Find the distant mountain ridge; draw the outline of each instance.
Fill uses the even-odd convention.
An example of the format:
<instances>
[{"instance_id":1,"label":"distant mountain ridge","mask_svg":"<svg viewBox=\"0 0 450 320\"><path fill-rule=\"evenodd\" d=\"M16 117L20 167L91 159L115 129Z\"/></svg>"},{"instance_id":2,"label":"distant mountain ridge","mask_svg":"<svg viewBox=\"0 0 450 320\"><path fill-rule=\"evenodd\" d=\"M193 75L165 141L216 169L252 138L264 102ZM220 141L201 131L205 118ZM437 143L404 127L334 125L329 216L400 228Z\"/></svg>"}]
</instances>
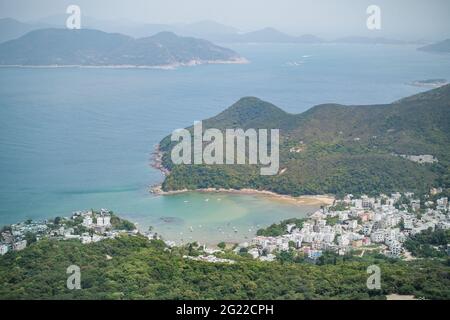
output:
<instances>
[{"instance_id":1,"label":"distant mountain ridge","mask_svg":"<svg viewBox=\"0 0 450 320\"><path fill-rule=\"evenodd\" d=\"M273 191L281 194L300 195L304 194L385 193L400 191L426 191L433 186L450 187L450 84L427 92L402 99L394 103L382 105L350 106L335 104L318 105L301 114L290 114L271 104L254 97L243 98L216 116L203 121L203 128L217 128L222 130L226 128L280 128L280 172L274 176L261 176L257 165L173 165L170 159L170 151L173 146L168 136L160 142L160 148L163 152L163 165L172 172L163 183L163 190L172 190L206 188L250 188ZM431 164L422 164L406 159L404 155L431 155L439 161Z\"/></svg>"},{"instance_id":2,"label":"distant mountain ridge","mask_svg":"<svg viewBox=\"0 0 450 320\"><path fill-rule=\"evenodd\" d=\"M313 35L292 36L273 28L263 28L265 29L257 30L252 32L236 34L223 35L219 38L217 38L217 41L228 42L255 43L321 43L325 41L320 38Z\"/></svg>"},{"instance_id":3,"label":"distant mountain ridge","mask_svg":"<svg viewBox=\"0 0 450 320\"><path fill-rule=\"evenodd\" d=\"M177 23L173 24L155 23L141 23L125 20L103 20L97 19L87 16L82 16L82 28L99 30L111 33L119 33L131 36L137 38L147 37L157 33L169 31L181 36L196 37L209 40L215 40L209 38L213 35L232 34L239 32L236 28L218 23L214 21L206 20L190 23ZM38 20L36 23L43 23L58 28L64 28L67 17L67 15L55 15Z\"/></svg>"},{"instance_id":4,"label":"distant mountain ridge","mask_svg":"<svg viewBox=\"0 0 450 320\"><path fill-rule=\"evenodd\" d=\"M31 31L36 30L42 28L49 27L45 24L41 23L26 23L10 18L2 18L0 21L0 43L18 38Z\"/></svg>"},{"instance_id":5,"label":"distant mountain ridge","mask_svg":"<svg viewBox=\"0 0 450 320\"><path fill-rule=\"evenodd\" d=\"M295 36L285 33L274 28L268 27L254 31L248 32L240 32L239 29L213 21L207 20L190 23L167 24L149 23L138 23L130 21L116 20L100 20L90 17L83 16L82 21L82 25L84 29L92 29L99 30L110 33L119 33L137 38L147 37L157 33L169 31L181 36L200 38L219 43L293 43L308 44L331 43L358 44L372 45L381 44L404 45L412 44L419 45L424 45L425 41L408 41L379 37L350 36L338 38L333 40L326 40L311 34L304 34L299 36ZM26 23L10 18L0 19L0 43L9 40L17 38L25 34L30 31L45 28L64 28L67 15L57 15Z\"/></svg>"},{"instance_id":6,"label":"distant mountain ridge","mask_svg":"<svg viewBox=\"0 0 450 320\"><path fill-rule=\"evenodd\" d=\"M55 65L108 66L167 66L189 64L214 63L226 62L231 63L243 62L243 58L233 51L216 45L206 40L178 36L170 32L162 32L149 37L136 39L117 33L107 33L102 31L86 29L75 30L50 28L32 31L17 39L0 44L0 65L19 65L40 66Z\"/></svg>"}]
</instances>

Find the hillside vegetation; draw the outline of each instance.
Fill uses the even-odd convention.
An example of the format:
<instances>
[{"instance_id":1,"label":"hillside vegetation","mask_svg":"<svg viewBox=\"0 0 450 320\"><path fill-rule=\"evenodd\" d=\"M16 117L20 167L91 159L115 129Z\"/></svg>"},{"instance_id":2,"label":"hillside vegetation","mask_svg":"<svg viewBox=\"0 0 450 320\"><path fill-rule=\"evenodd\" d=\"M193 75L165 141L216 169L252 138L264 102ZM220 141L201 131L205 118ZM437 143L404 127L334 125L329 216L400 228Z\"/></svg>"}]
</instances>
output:
<instances>
[{"instance_id":1,"label":"hillside vegetation","mask_svg":"<svg viewBox=\"0 0 450 320\"><path fill-rule=\"evenodd\" d=\"M274 176L260 176L257 165L173 165L170 156L171 149L174 145L169 136L161 141L160 147L163 152L163 165L171 171L163 183L163 190L171 190L205 188L251 188L269 190L283 194L297 195L330 193L339 195L346 193L360 194L365 193L372 194L387 193L397 191L426 191L433 186L450 187L449 163L450 157L450 84L440 88L406 98L390 104L380 105L350 106L334 104L318 105L301 114L290 114L271 104L254 97L243 98L217 116L203 121L203 128L244 128L280 128L280 173ZM418 163L403 156L430 155L439 161L432 163Z\"/></svg>"},{"instance_id":2,"label":"hillside vegetation","mask_svg":"<svg viewBox=\"0 0 450 320\"><path fill-rule=\"evenodd\" d=\"M125 236L120 238L84 245L76 241L42 240L19 252L12 252L0 257L0 299L7 299L384 299L387 293L409 294L430 299L450 299L449 267L445 261L431 260L420 260L409 262L397 261L375 256L362 259L347 257L334 258L319 265L304 263L280 262L263 262L233 255L237 263L231 264L201 262L184 259L183 255L188 254L189 248L176 248L168 250L162 241L150 241L140 236ZM382 269L381 290L368 290L366 284L368 276L366 267L375 263ZM81 290L69 290L66 286L67 276L66 271L69 265L78 265L81 271Z\"/></svg>"}]
</instances>

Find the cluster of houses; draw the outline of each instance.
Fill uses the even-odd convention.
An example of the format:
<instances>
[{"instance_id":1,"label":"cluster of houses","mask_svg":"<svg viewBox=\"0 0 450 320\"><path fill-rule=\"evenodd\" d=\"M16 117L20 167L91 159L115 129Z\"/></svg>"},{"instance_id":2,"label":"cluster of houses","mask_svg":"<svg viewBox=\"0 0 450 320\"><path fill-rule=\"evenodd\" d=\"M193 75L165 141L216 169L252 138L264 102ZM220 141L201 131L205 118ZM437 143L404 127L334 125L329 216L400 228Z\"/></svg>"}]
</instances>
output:
<instances>
[{"instance_id":1,"label":"cluster of houses","mask_svg":"<svg viewBox=\"0 0 450 320\"><path fill-rule=\"evenodd\" d=\"M75 239L79 240L84 244L100 241L104 239L111 239L116 237L120 234L127 233L134 234L138 233L137 229L131 231L125 230L116 230L111 223L112 212L106 209L102 209L96 212L92 210L74 212L70 218L57 218L51 221L45 220L41 222L36 222L30 220L9 226L0 233L0 255L3 255L10 251L18 251L24 249L27 245L30 238L34 241L38 241L44 238L51 238L59 240L68 240Z\"/></svg>"},{"instance_id":2,"label":"cluster of houses","mask_svg":"<svg viewBox=\"0 0 450 320\"><path fill-rule=\"evenodd\" d=\"M416 162L422 164L429 163L433 164L432 163L438 162L438 158L437 160L433 155L428 155L424 154L426 155L399 155L402 157L411 161Z\"/></svg>"},{"instance_id":3,"label":"cluster of houses","mask_svg":"<svg viewBox=\"0 0 450 320\"><path fill-rule=\"evenodd\" d=\"M202 261L212 263L221 263L234 264L235 262L234 260L216 257L215 255L211 254L205 254L193 257L195 256L190 256L184 255L183 258L198 261Z\"/></svg>"},{"instance_id":4,"label":"cluster of houses","mask_svg":"<svg viewBox=\"0 0 450 320\"><path fill-rule=\"evenodd\" d=\"M375 197L362 196L358 199L349 194L342 200L336 201L334 205L319 210L314 213L299 228L294 224L287 224L286 233L280 236L255 236L250 243L246 242L240 244L234 251L238 252L245 247L247 253L260 260L271 261L276 258L276 253L293 249L310 259L315 260L321 256L324 251L332 251L341 255L357 250L364 254L364 250L377 250L391 257L403 257L406 253L403 244L410 235L416 234L428 229L450 229L449 206L448 197L440 197L436 202L432 201L421 202L421 200L415 198L413 193L395 193L390 196L382 195Z\"/></svg>"},{"instance_id":5,"label":"cluster of houses","mask_svg":"<svg viewBox=\"0 0 450 320\"><path fill-rule=\"evenodd\" d=\"M10 251L19 251L25 249L28 243L26 236L29 234L43 234L48 231L48 227L44 224L29 221L25 222L10 226L12 228L4 228L0 234L0 255L3 255Z\"/></svg>"}]
</instances>

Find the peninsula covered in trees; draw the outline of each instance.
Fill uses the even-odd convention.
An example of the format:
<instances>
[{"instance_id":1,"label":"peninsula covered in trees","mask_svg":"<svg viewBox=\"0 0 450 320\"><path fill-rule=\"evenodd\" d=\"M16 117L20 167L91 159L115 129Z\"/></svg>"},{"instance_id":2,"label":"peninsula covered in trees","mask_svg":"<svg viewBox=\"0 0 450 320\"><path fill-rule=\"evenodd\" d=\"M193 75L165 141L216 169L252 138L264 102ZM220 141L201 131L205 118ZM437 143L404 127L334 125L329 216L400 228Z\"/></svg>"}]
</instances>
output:
<instances>
[{"instance_id":1,"label":"peninsula covered in trees","mask_svg":"<svg viewBox=\"0 0 450 320\"><path fill-rule=\"evenodd\" d=\"M450 85L446 85L439 88L411 96L389 104L381 105L348 106L336 104L318 105L301 114L290 114L272 104L253 97L243 98L216 116L203 121L203 129L216 128L223 130L231 128L280 129L280 171L274 176L260 176L258 165L174 165L171 160L171 150L174 145L169 135L160 142L159 150L162 154L162 165L168 173L162 185L164 191L190 189L223 188L241 189L246 188L271 191L281 194L293 195L332 194L340 196L350 193L357 195L387 193L407 191L427 192L431 187L450 187Z\"/></svg>"}]
</instances>

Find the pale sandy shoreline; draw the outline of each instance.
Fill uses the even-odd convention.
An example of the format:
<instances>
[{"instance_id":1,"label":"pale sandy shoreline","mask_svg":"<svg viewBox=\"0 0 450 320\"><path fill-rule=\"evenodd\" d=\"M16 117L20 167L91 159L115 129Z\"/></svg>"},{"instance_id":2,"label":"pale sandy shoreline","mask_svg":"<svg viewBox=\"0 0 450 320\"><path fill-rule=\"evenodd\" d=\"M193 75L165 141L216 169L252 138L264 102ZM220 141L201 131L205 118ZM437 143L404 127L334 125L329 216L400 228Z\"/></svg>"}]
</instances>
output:
<instances>
[{"instance_id":1,"label":"pale sandy shoreline","mask_svg":"<svg viewBox=\"0 0 450 320\"><path fill-rule=\"evenodd\" d=\"M413 295L407 295L393 294L389 294L391 295L386 295L386 299L391 301L408 300L419 300Z\"/></svg>"},{"instance_id":2,"label":"pale sandy shoreline","mask_svg":"<svg viewBox=\"0 0 450 320\"><path fill-rule=\"evenodd\" d=\"M250 195L259 195L276 200L286 201L295 203L301 205L331 205L334 203L335 197L331 195L306 195L295 197L294 196L278 194L272 191L251 189L246 188L242 189L228 189L220 188L216 189L214 188L198 189L192 190L186 189L171 191L163 191L160 186L156 186L151 189L150 192L157 195L165 195L163 196L180 194L189 192L212 193L224 193Z\"/></svg>"},{"instance_id":3,"label":"pale sandy shoreline","mask_svg":"<svg viewBox=\"0 0 450 320\"><path fill-rule=\"evenodd\" d=\"M194 60L184 63L177 63L162 65L96 65L0 65L0 68L21 68L42 69L49 68L47 69L60 68L73 68L96 69L145 69L168 70L174 70L180 67L186 67L202 65L213 64L246 64L250 62L244 58L237 58L230 60Z\"/></svg>"}]
</instances>

